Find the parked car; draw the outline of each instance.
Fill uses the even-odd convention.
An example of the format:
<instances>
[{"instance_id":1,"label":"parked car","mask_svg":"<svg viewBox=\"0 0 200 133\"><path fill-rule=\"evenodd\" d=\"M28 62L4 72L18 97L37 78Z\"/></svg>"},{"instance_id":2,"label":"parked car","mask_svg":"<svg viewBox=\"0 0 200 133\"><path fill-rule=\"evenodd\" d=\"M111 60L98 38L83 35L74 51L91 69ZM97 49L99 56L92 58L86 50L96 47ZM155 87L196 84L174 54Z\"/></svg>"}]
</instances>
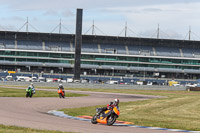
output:
<instances>
[{"instance_id":1,"label":"parked car","mask_svg":"<svg viewBox=\"0 0 200 133\"><path fill-rule=\"evenodd\" d=\"M114 80L110 80L106 83L111 84L118 84L118 81Z\"/></svg>"},{"instance_id":2,"label":"parked car","mask_svg":"<svg viewBox=\"0 0 200 133\"><path fill-rule=\"evenodd\" d=\"M31 80L31 82L37 82L38 81L37 77L32 77Z\"/></svg>"},{"instance_id":3,"label":"parked car","mask_svg":"<svg viewBox=\"0 0 200 133\"><path fill-rule=\"evenodd\" d=\"M17 80L15 81L20 81L24 82L25 81L25 77L23 76L17 76Z\"/></svg>"},{"instance_id":4,"label":"parked car","mask_svg":"<svg viewBox=\"0 0 200 133\"><path fill-rule=\"evenodd\" d=\"M58 80L59 79L55 78L54 77L53 82L58 82Z\"/></svg>"},{"instance_id":5,"label":"parked car","mask_svg":"<svg viewBox=\"0 0 200 133\"><path fill-rule=\"evenodd\" d=\"M149 82L148 80L147 85L153 85L153 82Z\"/></svg>"},{"instance_id":6,"label":"parked car","mask_svg":"<svg viewBox=\"0 0 200 133\"><path fill-rule=\"evenodd\" d=\"M87 79L83 79L82 78L81 83L89 83L89 80Z\"/></svg>"},{"instance_id":7,"label":"parked car","mask_svg":"<svg viewBox=\"0 0 200 133\"><path fill-rule=\"evenodd\" d=\"M124 84L122 85L126 84L126 83L122 81L120 82L118 83L120 84Z\"/></svg>"},{"instance_id":8,"label":"parked car","mask_svg":"<svg viewBox=\"0 0 200 133\"><path fill-rule=\"evenodd\" d=\"M196 87L198 85L195 83L188 83L184 86L189 87Z\"/></svg>"},{"instance_id":9,"label":"parked car","mask_svg":"<svg viewBox=\"0 0 200 133\"><path fill-rule=\"evenodd\" d=\"M10 76L6 76L6 80L9 81L13 81L13 77L9 75Z\"/></svg>"},{"instance_id":10,"label":"parked car","mask_svg":"<svg viewBox=\"0 0 200 133\"><path fill-rule=\"evenodd\" d=\"M53 82L53 78L46 78L46 82Z\"/></svg>"},{"instance_id":11,"label":"parked car","mask_svg":"<svg viewBox=\"0 0 200 133\"><path fill-rule=\"evenodd\" d=\"M80 80L73 80L74 83L80 83Z\"/></svg>"},{"instance_id":12,"label":"parked car","mask_svg":"<svg viewBox=\"0 0 200 133\"><path fill-rule=\"evenodd\" d=\"M180 86L180 84L178 83L174 83L173 86Z\"/></svg>"},{"instance_id":13,"label":"parked car","mask_svg":"<svg viewBox=\"0 0 200 133\"><path fill-rule=\"evenodd\" d=\"M63 80L60 80L61 83L66 83L68 81L61 79Z\"/></svg>"},{"instance_id":14,"label":"parked car","mask_svg":"<svg viewBox=\"0 0 200 133\"><path fill-rule=\"evenodd\" d=\"M45 77L39 77L38 80L40 82L45 82L46 81Z\"/></svg>"},{"instance_id":15,"label":"parked car","mask_svg":"<svg viewBox=\"0 0 200 133\"><path fill-rule=\"evenodd\" d=\"M73 78L67 78L67 83L73 83Z\"/></svg>"}]
</instances>

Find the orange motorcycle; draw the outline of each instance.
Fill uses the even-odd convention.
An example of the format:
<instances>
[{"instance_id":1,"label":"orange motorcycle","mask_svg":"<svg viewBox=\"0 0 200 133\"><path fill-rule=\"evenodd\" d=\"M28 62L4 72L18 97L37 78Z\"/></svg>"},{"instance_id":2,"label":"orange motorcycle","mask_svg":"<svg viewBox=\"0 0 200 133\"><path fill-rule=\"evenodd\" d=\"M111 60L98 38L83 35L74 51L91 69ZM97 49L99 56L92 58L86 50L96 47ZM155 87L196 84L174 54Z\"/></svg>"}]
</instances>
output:
<instances>
[{"instance_id":1,"label":"orange motorcycle","mask_svg":"<svg viewBox=\"0 0 200 133\"><path fill-rule=\"evenodd\" d=\"M100 112L101 108L96 108L96 113L97 111L96 116L95 114L91 120L92 125L93 124L102 123L100 124L105 124L109 125L109 126L114 124L120 113L120 110L115 107L111 107L110 109L103 112L99 114L99 110Z\"/></svg>"},{"instance_id":2,"label":"orange motorcycle","mask_svg":"<svg viewBox=\"0 0 200 133\"><path fill-rule=\"evenodd\" d=\"M65 93L61 90L63 89L58 89L58 93L60 98L65 98Z\"/></svg>"}]
</instances>

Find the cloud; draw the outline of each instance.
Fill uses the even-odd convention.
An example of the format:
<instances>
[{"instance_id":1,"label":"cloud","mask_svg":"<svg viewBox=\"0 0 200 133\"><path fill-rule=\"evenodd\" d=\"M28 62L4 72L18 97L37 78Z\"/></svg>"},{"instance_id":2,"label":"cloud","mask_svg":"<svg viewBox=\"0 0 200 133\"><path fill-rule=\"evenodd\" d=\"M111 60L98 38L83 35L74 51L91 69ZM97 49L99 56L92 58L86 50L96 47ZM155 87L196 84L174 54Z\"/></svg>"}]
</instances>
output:
<instances>
[{"instance_id":1,"label":"cloud","mask_svg":"<svg viewBox=\"0 0 200 133\"><path fill-rule=\"evenodd\" d=\"M8 21L17 22L15 21L20 22L25 21L25 18L17 16L13 16L9 17L1 17L0 20L4 22L7 21Z\"/></svg>"},{"instance_id":2,"label":"cloud","mask_svg":"<svg viewBox=\"0 0 200 133\"><path fill-rule=\"evenodd\" d=\"M145 8L144 7L143 12L162 12L163 10L159 8Z\"/></svg>"},{"instance_id":3,"label":"cloud","mask_svg":"<svg viewBox=\"0 0 200 133\"><path fill-rule=\"evenodd\" d=\"M22 17L17 16L13 16L11 19L15 21L20 21L20 22L24 21L24 18Z\"/></svg>"},{"instance_id":4,"label":"cloud","mask_svg":"<svg viewBox=\"0 0 200 133\"><path fill-rule=\"evenodd\" d=\"M22 25L26 20L26 16L29 16L32 24L32 20L37 23L40 22L37 27L46 31L50 31L50 27L57 25L60 17L67 27L70 27L70 30L75 31L75 20L76 8L83 8L83 29L86 30L90 27L93 19L95 20L95 25L105 33L108 35L117 35L121 32L124 27L126 20L128 23L128 27L138 34L142 36L146 36L151 37L153 33L147 34L149 30L153 31L156 30L158 22L160 25L162 30L164 31L172 37L181 38L180 34L184 36L188 30L188 26L191 25L194 30L195 34L200 34L199 22L200 20L199 16L200 12L200 4L199 0L169 0L165 1L161 0L108 0L72 0L58 0L54 1L44 0L36 0L32 1L22 0L15 1L11 0L0 0L1 4L0 6L1 18L2 21L0 23L8 25L13 25L18 27Z\"/></svg>"},{"instance_id":5,"label":"cloud","mask_svg":"<svg viewBox=\"0 0 200 133\"><path fill-rule=\"evenodd\" d=\"M57 11L50 9L46 11L45 11L43 15L46 16L57 16L59 13Z\"/></svg>"},{"instance_id":6,"label":"cloud","mask_svg":"<svg viewBox=\"0 0 200 133\"><path fill-rule=\"evenodd\" d=\"M75 16L75 15L72 11L68 10L65 10L61 13L63 17L68 17Z\"/></svg>"},{"instance_id":7,"label":"cloud","mask_svg":"<svg viewBox=\"0 0 200 133\"><path fill-rule=\"evenodd\" d=\"M66 18L71 17L76 15L72 12L72 11L67 9L67 10L56 11L54 10L48 10L43 13L44 16L48 16L57 17L64 18L65 17Z\"/></svg>"},{"instance_id":8,"label":"cloud","mask_svg":"<svg viewBox=\"0 0 200 133\"><path fill-rule=\"evenodd\" d=\"M153 5L161 5L179 3L187 3L185 4L191 3L198 2L198 0L169 0L165 1L161 0L125 0L127 1L121 0L80 0L58 0L54 1L44 0L33 0L35 1L19 0L15 1L11 0L0 0L1 4L1 5L5 5L9 7L12 10L48 10L52 9L56 10L65 9L74 9L78 8L93 9L98 8L117 7L119 6L124 7L135 7Z\"/></svg>"},{"instance_id":9,"label":"cloud","mask_svg":"<svg viewBox=\"0 0 200 133\"><path fill-rule=\"evenodd\" d=\"M16 31L16 27L13 25L0 25L0 30L9 31Z\"/></svg>"},{"instance_id":10,"label":"cloud","mask_svg":"<svg viewBox=\"0 0 200 133\"><path fill-rule=\"evenodd\" d=\"M160 30L159 33L159 38L168 39L184 39L183 35L179 33L175 32L177 31L169 30L165 30L167 31ZM139 37L144 37L153 38L157 38L158 33L157 29L153 29L155 30L148 30L140 32L139 33Z\"/></svg>"}]
</instances>

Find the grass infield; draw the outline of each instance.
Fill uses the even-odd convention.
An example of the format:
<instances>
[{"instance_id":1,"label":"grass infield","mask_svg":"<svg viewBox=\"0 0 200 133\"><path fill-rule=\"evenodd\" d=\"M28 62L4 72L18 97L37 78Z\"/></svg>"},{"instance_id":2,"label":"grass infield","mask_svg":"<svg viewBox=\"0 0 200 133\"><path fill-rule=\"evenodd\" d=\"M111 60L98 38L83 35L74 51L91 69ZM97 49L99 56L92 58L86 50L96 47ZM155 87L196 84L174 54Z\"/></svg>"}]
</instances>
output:
<instances>
[{"instance_id":1,"label":"grass infield","mask_svg":"<svg viewBox=\"0 0 200 133\"><path fill-rule=\"evenodd\" d=\"M0 97L25 97L26 93L26 90L21 89L7 88L3 88L1 85L0 88ZM33 95L33 97L58 97L58 96L57 92L49 91L40 91L36 89L36 94ZM65 93L66 97L76 97L85 96L89 96L84 94L69 93L67 92Z\"/></svg>"},{"instance_id":2,"label":"grass infield","mask_svg":"<svg viewBox=\"0 0 200 133\"><path fill-rule=\"evenodd\" d=\"M147 100L130 102L120 103L120 109L121 113L118 119L119 120L132 122L136 125L147 126L167 128L174 129L180 129L187 130L200 131L200 92L175 91L164 91L134 90L112 90L108 89L110 90L101 90L99 91L113 92L133 94L141 94L152 95L167 96L164 98L151 99ZM87 115L92 116L96 113L94 108L99 107L106 106L106 102L105 105L103 105L87 107L72 109L64 109L60 110L63 111L67 114L72 116L76 116Z\"/></svg>"},{"instance_id":3,"label":"grass infield","mask_svg":"<svg viewBox=\"0 0 200 133\"><path fill-rule=\"evenodd\" d=\"M66 132L56 131L44 130L40 130L28 128L19 127L15 126L10 126L0 125L0 133L73 133L71 132Z\"/></svg>"}]
</instances>

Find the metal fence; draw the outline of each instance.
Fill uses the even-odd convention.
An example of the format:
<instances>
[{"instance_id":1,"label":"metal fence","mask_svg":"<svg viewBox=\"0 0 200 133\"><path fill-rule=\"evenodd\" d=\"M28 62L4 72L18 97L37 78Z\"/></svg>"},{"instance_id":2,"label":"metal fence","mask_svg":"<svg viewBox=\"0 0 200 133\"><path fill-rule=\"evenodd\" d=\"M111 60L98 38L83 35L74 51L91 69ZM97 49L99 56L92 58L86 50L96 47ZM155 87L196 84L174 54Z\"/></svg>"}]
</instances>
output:
<instances>
[{"instance_id":1,"label":"metal fence","mask_svg":"<svg viewBox=\"0 0 200 133\"><path fill-rule=\"evenodd\" d=\"M67 90L69 88L87 88L104 89L126 89L143 90L174 90L179 91L177 90L183 91L187 90L185 86L168 86L150 85L130 85L112 84L100 84L78 83L62 83L65 89ZM35 88L40 87L53 87L57 88L60 83L48 82L34 82L34 84ZM8 81L4 82L2 81L1 80L0 85L10 85L25 86L29 86L30 84L30 82L16 82Z\"/></svg>"}]
</instances>

